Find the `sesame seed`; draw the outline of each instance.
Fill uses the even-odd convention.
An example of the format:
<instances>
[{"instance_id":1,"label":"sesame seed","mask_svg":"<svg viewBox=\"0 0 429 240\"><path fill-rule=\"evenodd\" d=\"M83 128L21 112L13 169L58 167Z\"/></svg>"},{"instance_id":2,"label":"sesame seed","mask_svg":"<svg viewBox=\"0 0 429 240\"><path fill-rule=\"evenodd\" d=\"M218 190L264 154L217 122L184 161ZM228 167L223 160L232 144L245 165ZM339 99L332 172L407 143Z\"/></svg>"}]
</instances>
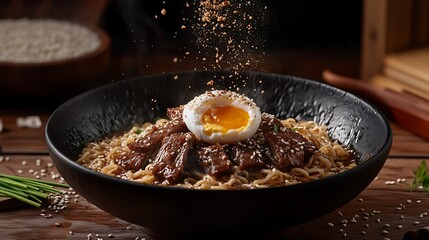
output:
<instances>
[{"instance_id":1,"label":"sesame seed","mask_svg":"<svg viewBox=\"0 0 429 240\"><path fill-rule=\"evenodd\" d=\"M404 227L402 225L398 225L397 228L398 229L402 229Z\"/></svg>"},{"instance_id":2,"label":"sesame seed","mask_svg":"<svg viewBox=\"0 0 429 240\"><path fill-rule=\"evenodd\" d=\"M334 227L334 224L330 222L328 224L329 227Z\"/></svg>"},{"instance_id":3,"label":"sesame seed","mask_svg":"<svg viewBox=\"0 0 429 240\"><path fill-rule=\"evenodd\" d=\"M389 232L387 230L383 230L382 233L383 235L387 235Z\"/></svg>"},{"instance_id":4,"label":"sesame seed","mask_svg":"<svg viewBox=\"0 0 429 240\"><path fill-rule=\"evenodd\" d=\"M69 235L73 235L74 234L73 231L69 231Z\"/></svg>"},{"instance_id":5,"label":"sesame seed","mask_svg":"<svg viewBox=\"0 0 429 240\"><path fill-rule=\"evenodd\" d=\"M409 199L408 199L405 201L409 204L411 204L413 202Z\"/></svg>"},{"instance_id":6,"label":"sesame seed","mask_svg":"<svg viewBox=\"0 0 429 240\"><path fill-rule=\"evenodd\" d=\"M366 231L361 231L361 235L366 235Z\"/></svg>"},{"instance_id":7,"label":"sesame seed","mask_svg":"<svg viewBox=\"0 0 429 240\"><path fill-rule=\"evenodd\" d=\"M56 226L59 227L61 226L61 224L57 222L53 224Z\"/></svg>"},{"instance_id":8,"label":"sesame seed","mask_svg":"<svg viewBox=\"0 0 429 240\"><path fill-rule=\"evenodd\" d=\"M415 221L414 224L415 225L417 225L421 223L419 221Z\"/></svg>"}]
</instances>

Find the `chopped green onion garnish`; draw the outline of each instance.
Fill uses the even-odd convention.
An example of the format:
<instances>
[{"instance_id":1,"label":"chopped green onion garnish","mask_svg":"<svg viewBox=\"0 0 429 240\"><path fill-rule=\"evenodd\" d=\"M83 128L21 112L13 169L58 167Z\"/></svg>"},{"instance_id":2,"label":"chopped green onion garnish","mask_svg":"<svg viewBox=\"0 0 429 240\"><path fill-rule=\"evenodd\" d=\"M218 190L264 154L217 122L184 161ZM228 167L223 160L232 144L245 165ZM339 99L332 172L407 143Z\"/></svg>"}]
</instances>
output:
<instances>
[{"instance_id":1,"label":"chopped green onion garnish","mask_svg":"<svg viewBox=\"0 0 429 240\"><path fill-rule=\"evenodd\" d=\"M273 129L275 133L276 131L276 134L279 130L279 126L276 124L274 124Z\"/></svg>"}]
</instances>

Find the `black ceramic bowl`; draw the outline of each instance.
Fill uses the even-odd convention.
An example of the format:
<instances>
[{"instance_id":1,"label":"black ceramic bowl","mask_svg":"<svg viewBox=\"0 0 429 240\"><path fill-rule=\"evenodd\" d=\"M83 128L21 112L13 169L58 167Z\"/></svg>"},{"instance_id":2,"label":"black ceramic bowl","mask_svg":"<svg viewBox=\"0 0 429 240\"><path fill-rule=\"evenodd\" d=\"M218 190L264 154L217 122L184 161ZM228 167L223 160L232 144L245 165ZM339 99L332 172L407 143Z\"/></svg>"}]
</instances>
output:
<instances>
[{"instance_id":1,"label":"black ceramic bowl","mask_svg":"<svg viewBox=\"0 0 429 240\"><path fill-rule=\"evenodd\" d=\"M135 78L113 83L82 94L66 102L55 111L50 118L46 128L46 137L52 159L59 172L74 189L94 205L116 217L142 226L150 233L160 236L213 236L213 234L232 233L259 233L263 234L314 219L335 210L354 198L368 186L381 169L390 151L392 138L390 127L384 116L375 108L353 95L320 82L282 75L252 72L236 77L227 72L187 72ZM328 126L331 137L356 150L359 154L359 165L351 170L319 180L290 186L248 190L194 190L141 184L112 177L86 169L75 162L85 144L108 134L130 128L133 123L143 123L165 115L166 108L186 103L194 97L213 87L218 88L231 88L235 90L240 85L239 92L253 98L262 111L274 114L278 117L292 117L302 120L312 120ZM206 85L211 79L215 79L215 86ZM244 87L241 79L245 79Z\"/></svg>"}]
</instances>

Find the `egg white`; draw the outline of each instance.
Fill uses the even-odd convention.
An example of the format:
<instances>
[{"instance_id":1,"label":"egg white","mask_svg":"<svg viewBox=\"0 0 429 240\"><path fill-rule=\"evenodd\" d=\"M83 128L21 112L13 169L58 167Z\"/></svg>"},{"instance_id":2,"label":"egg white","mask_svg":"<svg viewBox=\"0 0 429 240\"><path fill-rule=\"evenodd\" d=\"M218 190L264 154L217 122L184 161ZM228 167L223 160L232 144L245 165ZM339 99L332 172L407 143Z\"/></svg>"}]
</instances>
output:
<instances>
[{"instance_id":1,"label":"egg white","mask_svg":"<svg viewBox=\"0 0 429 240\"><path fill-rule=\"evenodd\" d=\"M252 137L256 132L259 127L261 120L261 111L251 99L245 96L231 91L216 90L212 91L208 91L203 94L196 97L184 106L183 119L188 129L200 140L212 144L220 143L219 144L235 143ZM229 129L226 133L218 132L209 132L205 130L202 118L203 114L209 109L217 107L226 107L231 106L245 111L249 116L249 120L247 125L237 129Z\"/></svg>"}]
</instances>

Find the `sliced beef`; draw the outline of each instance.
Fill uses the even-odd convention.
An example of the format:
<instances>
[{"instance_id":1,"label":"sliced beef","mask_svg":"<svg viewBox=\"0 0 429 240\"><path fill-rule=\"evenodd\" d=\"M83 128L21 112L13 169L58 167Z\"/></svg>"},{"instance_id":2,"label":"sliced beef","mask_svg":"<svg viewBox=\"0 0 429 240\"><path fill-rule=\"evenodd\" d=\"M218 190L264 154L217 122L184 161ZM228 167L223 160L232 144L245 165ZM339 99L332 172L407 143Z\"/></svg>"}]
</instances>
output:
<instances>
[{"instance_id":1,"label":"sliced beef","mask_svg":"<svg viewBox=\"0 0 429 240\"><path fill-rule=\"evenodd\" d=\"M297 148L304 151L304 161L308 160L313 155L317 148L313 143L300 134L296 132L291 129L284 126L279 119L277 119L274 115L263 113L261 117L261 122L260 126L258 130L259 134L259 143L263 145L264 144L268 144L265 134L269 132L278 133L284 133L287 138L292 139L293 143L293 148ZM282 135L284 134L279 134Z\"/></svg>"},{"instance_id":2,"label":"sliced beef","mask_svg":"<svg viewBox=\"0 0 429 240\"><path fill-rule=\"evenodd\" d=\"M155 158L151 171L155 176L158 181L162 182L165 180L169 184L175 184L181 182L185 178L187 174L185 170L187 159L188 161L188 154L193 145L194 139L193 133L175 133L171 135L166 136L162 141L162 145Z\"/></svg>"},{"instance_id":3,"label":"sliced beef","mask_svg":"<svg viewBox=\"0 0 429 240\"><path fill-rule=\"evenodd\" d=\"M241 170L258 170L267 167L267 163L264 160L262 153L263 152L262 147L258 144L256 140L252 139L247 139L231 147L231 157L236 165L238 165Z\"/></svg>"},{"instance_id":4,"label":"sliced beef","mask_svg":"<svg viewBox=\"0 0 429 240\"><path fill-rule=\"evenodd\" d=\"M275 116L265 113L264 112L261 116L261 122L258 131L264 133L272 131L279 130L283 127L283 125L280 120L275 117Z\"/></svg>"},{"instance_id":5,"label":"sliced beef","mask_svg":"<svg viewBox=\"0 0 429 240\"><path fill-rule=\"evenodd\" d=\"M304 151L304 155L305 161L312 157L317 149L316 145L312 142L308 140L302 135L296 132L289 128L286 128L286 127L281 130L286 133L289 137L293 139L292 141L299 145L297 146Z\"/></svg>"},{"instance_id":6,"label":"sliced beef","mask_svg":"<svg viewBox=\"0 0 429 240\"><path fill-rule=\"evenodd\" d=\"M270 149L273 162L280 170L285 172L295 167L302 167L304 164L304 150L297 148L297 144L295 144L292 140L288 138L286 134L282 132L268 132L264 134L266 142Z\"/></svg>"},{"instance_id":7,"label":"sliced beef","mask_svg":"<svg viewBox=\"0 0 429 240\"><path fill-rule=\"evenodd\" d=\"M146 155L145 153L131 152L131 153L123 155L118 159L117 160L117 164L124 168L125 171L131 170L135 172L136 171L140 170L143 167L146 160Z\"/></svg>"},{"instance_id":8,"label":"sliced beef","mask_svg":"<svg viewBox=\"0 0 429 240\"><path fill-rule=\"evenodd\" d=\"M271 152L272 159L273 161L281 171L288 171L295 167L302 167L304 164L312 154L308 156L304 153L308 152L308 154L315 151L316 147L309 141L299 134L290 129L286 128L283 131L275 132L274 131L265 133L265 140Z\"/></svg>"},{"instance_id":9,"label":"sliced beef","mask_svg":"<svg viewBox=\"0 0 429 240\"><path fill-rule=\"evenodd\" d=\"M180 105L180 106L173 108L168 108L167 111L167 115L170 120L179 119L177 120L182 120L183 118L183 113L184 105Z\"/></svg>"},{"instance_id":10,"label":"sliced beef","mask_svg":"<svg viewBox=\"0 0 429 240\"><path fill-rule=\"evenodd\" d=\"M198 151L198 160L199 165L203 168L206 173L216 178L232 173L232 166L231 161L225 151L224 147L218 144L214 144L216 145L212 145L200 148Z\"/></svg>"},{"instance_id":11,"label":"sliced beef","mask_svg":"<svg viewBox=\"0 0 429 240\"><path fill-rule=\"evenodd\" d=\"M168 122L162 126L152 126L148 133L144 136L129 144L129 148L133 151L144 153L146 153L148 157L153 157L158 151L161 146L163 139L167 136L175 133L189 131L183 121L179 120L173 120Z\"/></svg>"}]
</instances>

